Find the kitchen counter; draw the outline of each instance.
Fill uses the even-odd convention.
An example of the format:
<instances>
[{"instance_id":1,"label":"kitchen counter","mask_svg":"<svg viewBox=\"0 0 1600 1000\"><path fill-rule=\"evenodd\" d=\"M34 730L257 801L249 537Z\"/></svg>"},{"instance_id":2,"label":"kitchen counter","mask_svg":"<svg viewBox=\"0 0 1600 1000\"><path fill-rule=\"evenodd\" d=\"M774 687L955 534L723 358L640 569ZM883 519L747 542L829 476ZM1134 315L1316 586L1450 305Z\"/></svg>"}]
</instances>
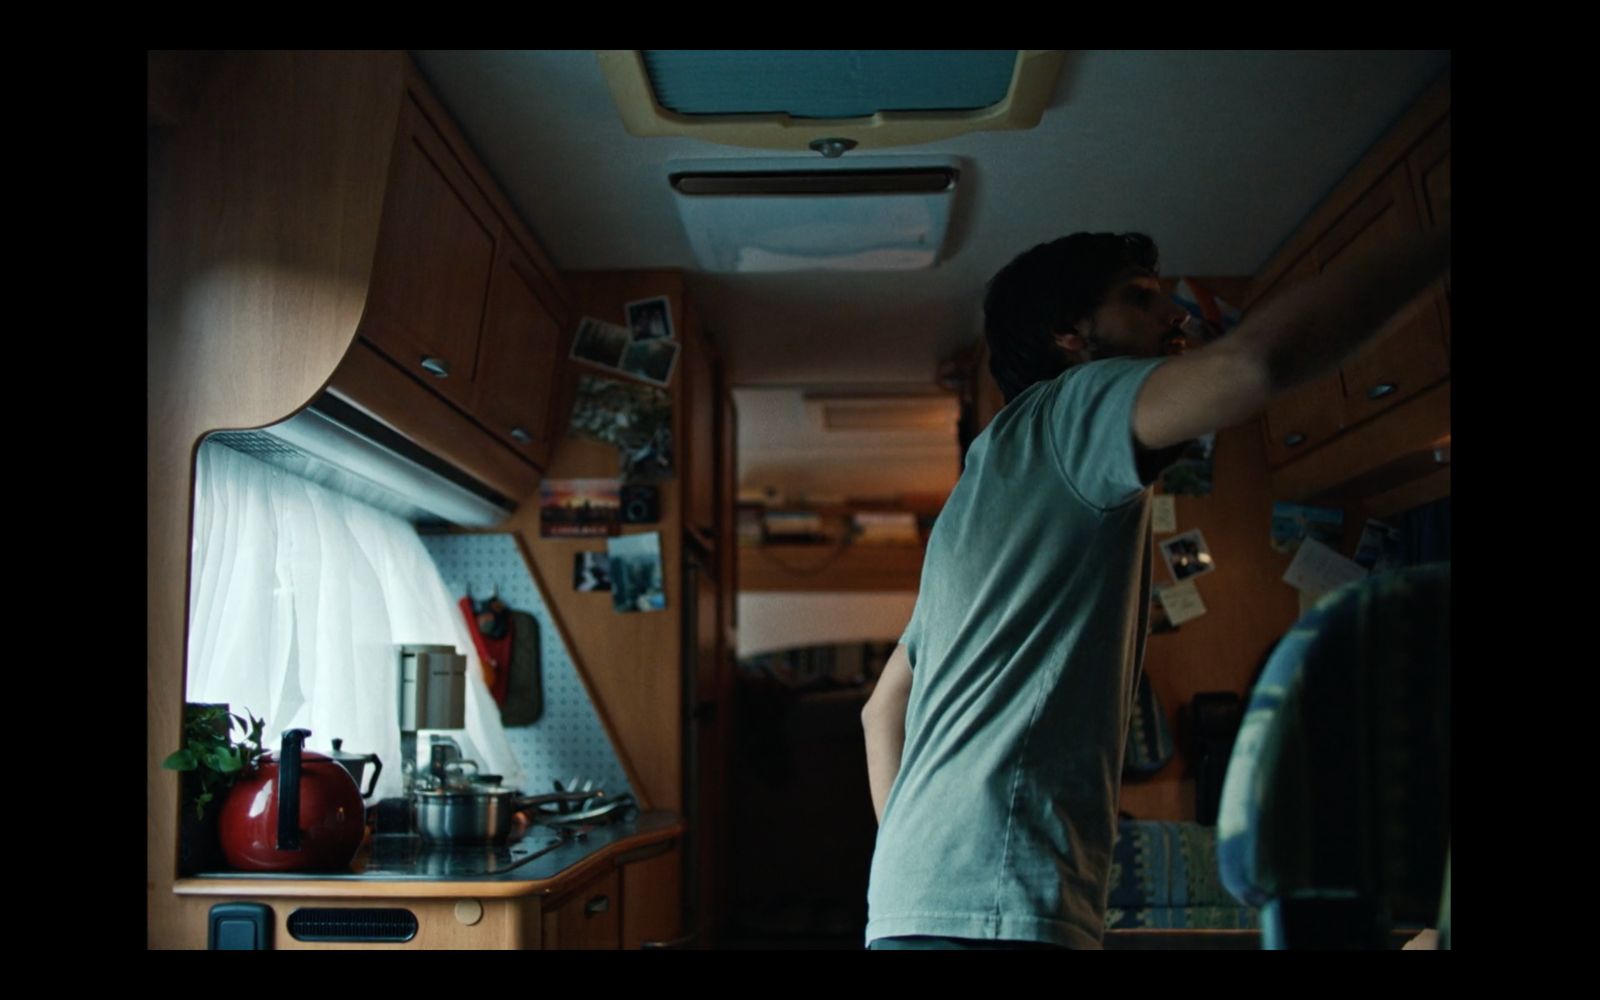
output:
<instances>
[{"instance_id":1,"label":"kitchen counter","mask_svg":"<svg viewBox=\"0 0 1600 1000\"><path fill-rule=\"evenodd\" d=\"M556 893L602 870L665 850L686 831L682 817L674 812L645 811L631 820L589 828L567 839L549 827L532 825L520 839L498 847L435 848L412 836L380 835L369 839L347 872L314 873L304 872L269 873L228 871L202 874L177 880L173 888L176 895L241 897L336 898L515 897Z\"/></svg>"}]
</instances>

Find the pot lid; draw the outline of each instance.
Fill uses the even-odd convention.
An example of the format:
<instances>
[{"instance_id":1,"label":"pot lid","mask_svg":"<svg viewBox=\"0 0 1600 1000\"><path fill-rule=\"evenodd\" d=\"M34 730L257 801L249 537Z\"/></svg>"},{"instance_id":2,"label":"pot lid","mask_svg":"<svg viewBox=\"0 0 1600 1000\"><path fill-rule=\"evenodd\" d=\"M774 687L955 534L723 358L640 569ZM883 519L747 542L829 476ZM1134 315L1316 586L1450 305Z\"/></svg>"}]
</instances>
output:
<instances>
[{"instance_id":1,"label":"pot lid","mask_svg":"<svg viewBox=\"0 0 1600 1000\"><path fill-rule=\"evenodd\" d=\"M415 787L414 792L417 796L431 800L495 798L518 798L520 794L519 790L492 786L474 785L470 787L434 788Z\"/></svg>"},{"instance_id":2,"label":"pot lid","mask_svg":"<svg viewBox=\"0 0 1600 1000\"><path fill-rule=\"evenodd\" d=\"M371 755L352 753L342 750L343 738L333 738L332 743L332 750L327 756L334 761L366 762Z\"/></svg>"}]
</instances>

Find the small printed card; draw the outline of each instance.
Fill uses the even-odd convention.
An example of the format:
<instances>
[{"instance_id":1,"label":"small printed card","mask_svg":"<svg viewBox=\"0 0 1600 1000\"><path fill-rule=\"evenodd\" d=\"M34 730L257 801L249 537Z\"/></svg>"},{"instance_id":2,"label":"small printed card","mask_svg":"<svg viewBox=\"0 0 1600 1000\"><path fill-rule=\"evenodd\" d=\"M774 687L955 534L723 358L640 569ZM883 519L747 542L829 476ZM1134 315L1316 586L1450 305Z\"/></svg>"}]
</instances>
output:
<instances>
[{"instance_id":1,"label":"small printed card","mask_svg":"<svg viewBox=\"0 0 1600 1000\"><path fill-rule=\"evenodd\" d=\"M1206 614L1206 609L1196 585L1192 580L1186 582L1160 588L1157 593L1171 623L1176 626Z\"/></svg>"},{"instance_id":2,"label":"small printed card","mask_svg":"<svg viewBox=\"0 0 1600 1000\"><path fill-rule=\"evenodd\" d=\"M1283 579L1307 595L1312 601L1333 590L1367 576L1367 570L1353 561L1344 557L1315 538L1307 537L1303 541L1284 575Z\"/></svg>"},{"instance_id":3,"label":"small printed card","mask_svg":"<svg viewBox=\"0 0 1600 1000\"><path fill-rule=\"evenodd\" d=\"M1152 529L1154 533L1172 533L1177 530L1176 509L1175 497L1163 494L1154 496L1152 510Z\"/></svg>"}]
</instances>

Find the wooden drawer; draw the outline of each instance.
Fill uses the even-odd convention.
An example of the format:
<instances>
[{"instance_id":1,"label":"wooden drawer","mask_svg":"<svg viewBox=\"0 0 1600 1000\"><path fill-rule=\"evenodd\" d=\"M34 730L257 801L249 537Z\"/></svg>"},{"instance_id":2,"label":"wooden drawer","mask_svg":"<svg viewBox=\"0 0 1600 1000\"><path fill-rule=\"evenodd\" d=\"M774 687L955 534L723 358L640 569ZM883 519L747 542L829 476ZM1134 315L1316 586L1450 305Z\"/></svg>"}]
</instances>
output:
<instances>
[{"instance_id":1,"label":"wooden drawer","mask_svg":"<svg viewBox=\"0 0 1600 1000\"><path fill-rule=\"evenodd\" d=\"M548 949L614 950L621 947L621 909L620 874L615 868L585 884L581 888L544 911L543 918L543 948Z\"/></svg>"}]
</instances>

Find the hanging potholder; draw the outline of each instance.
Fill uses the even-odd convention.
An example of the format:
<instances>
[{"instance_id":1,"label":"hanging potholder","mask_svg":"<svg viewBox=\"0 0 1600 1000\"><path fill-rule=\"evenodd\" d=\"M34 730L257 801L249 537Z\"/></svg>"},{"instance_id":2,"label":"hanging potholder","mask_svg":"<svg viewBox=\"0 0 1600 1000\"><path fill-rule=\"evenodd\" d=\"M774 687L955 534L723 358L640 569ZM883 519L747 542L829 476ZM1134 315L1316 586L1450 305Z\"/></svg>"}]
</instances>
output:
<instances>
[{"instance_id":1,"label":"hanging potholder","mask_svg":"<svg viewBox=\"0 0 1600 1000\"><path fill-rule=\"evenodd\" d=\"M512 640L509 661L506 699L501 704L502 723L507 726L521 726L536 722L542 716L541 647L538 622L532 615L512 609L509 613Z\"/></svg>"}]
</instances>

